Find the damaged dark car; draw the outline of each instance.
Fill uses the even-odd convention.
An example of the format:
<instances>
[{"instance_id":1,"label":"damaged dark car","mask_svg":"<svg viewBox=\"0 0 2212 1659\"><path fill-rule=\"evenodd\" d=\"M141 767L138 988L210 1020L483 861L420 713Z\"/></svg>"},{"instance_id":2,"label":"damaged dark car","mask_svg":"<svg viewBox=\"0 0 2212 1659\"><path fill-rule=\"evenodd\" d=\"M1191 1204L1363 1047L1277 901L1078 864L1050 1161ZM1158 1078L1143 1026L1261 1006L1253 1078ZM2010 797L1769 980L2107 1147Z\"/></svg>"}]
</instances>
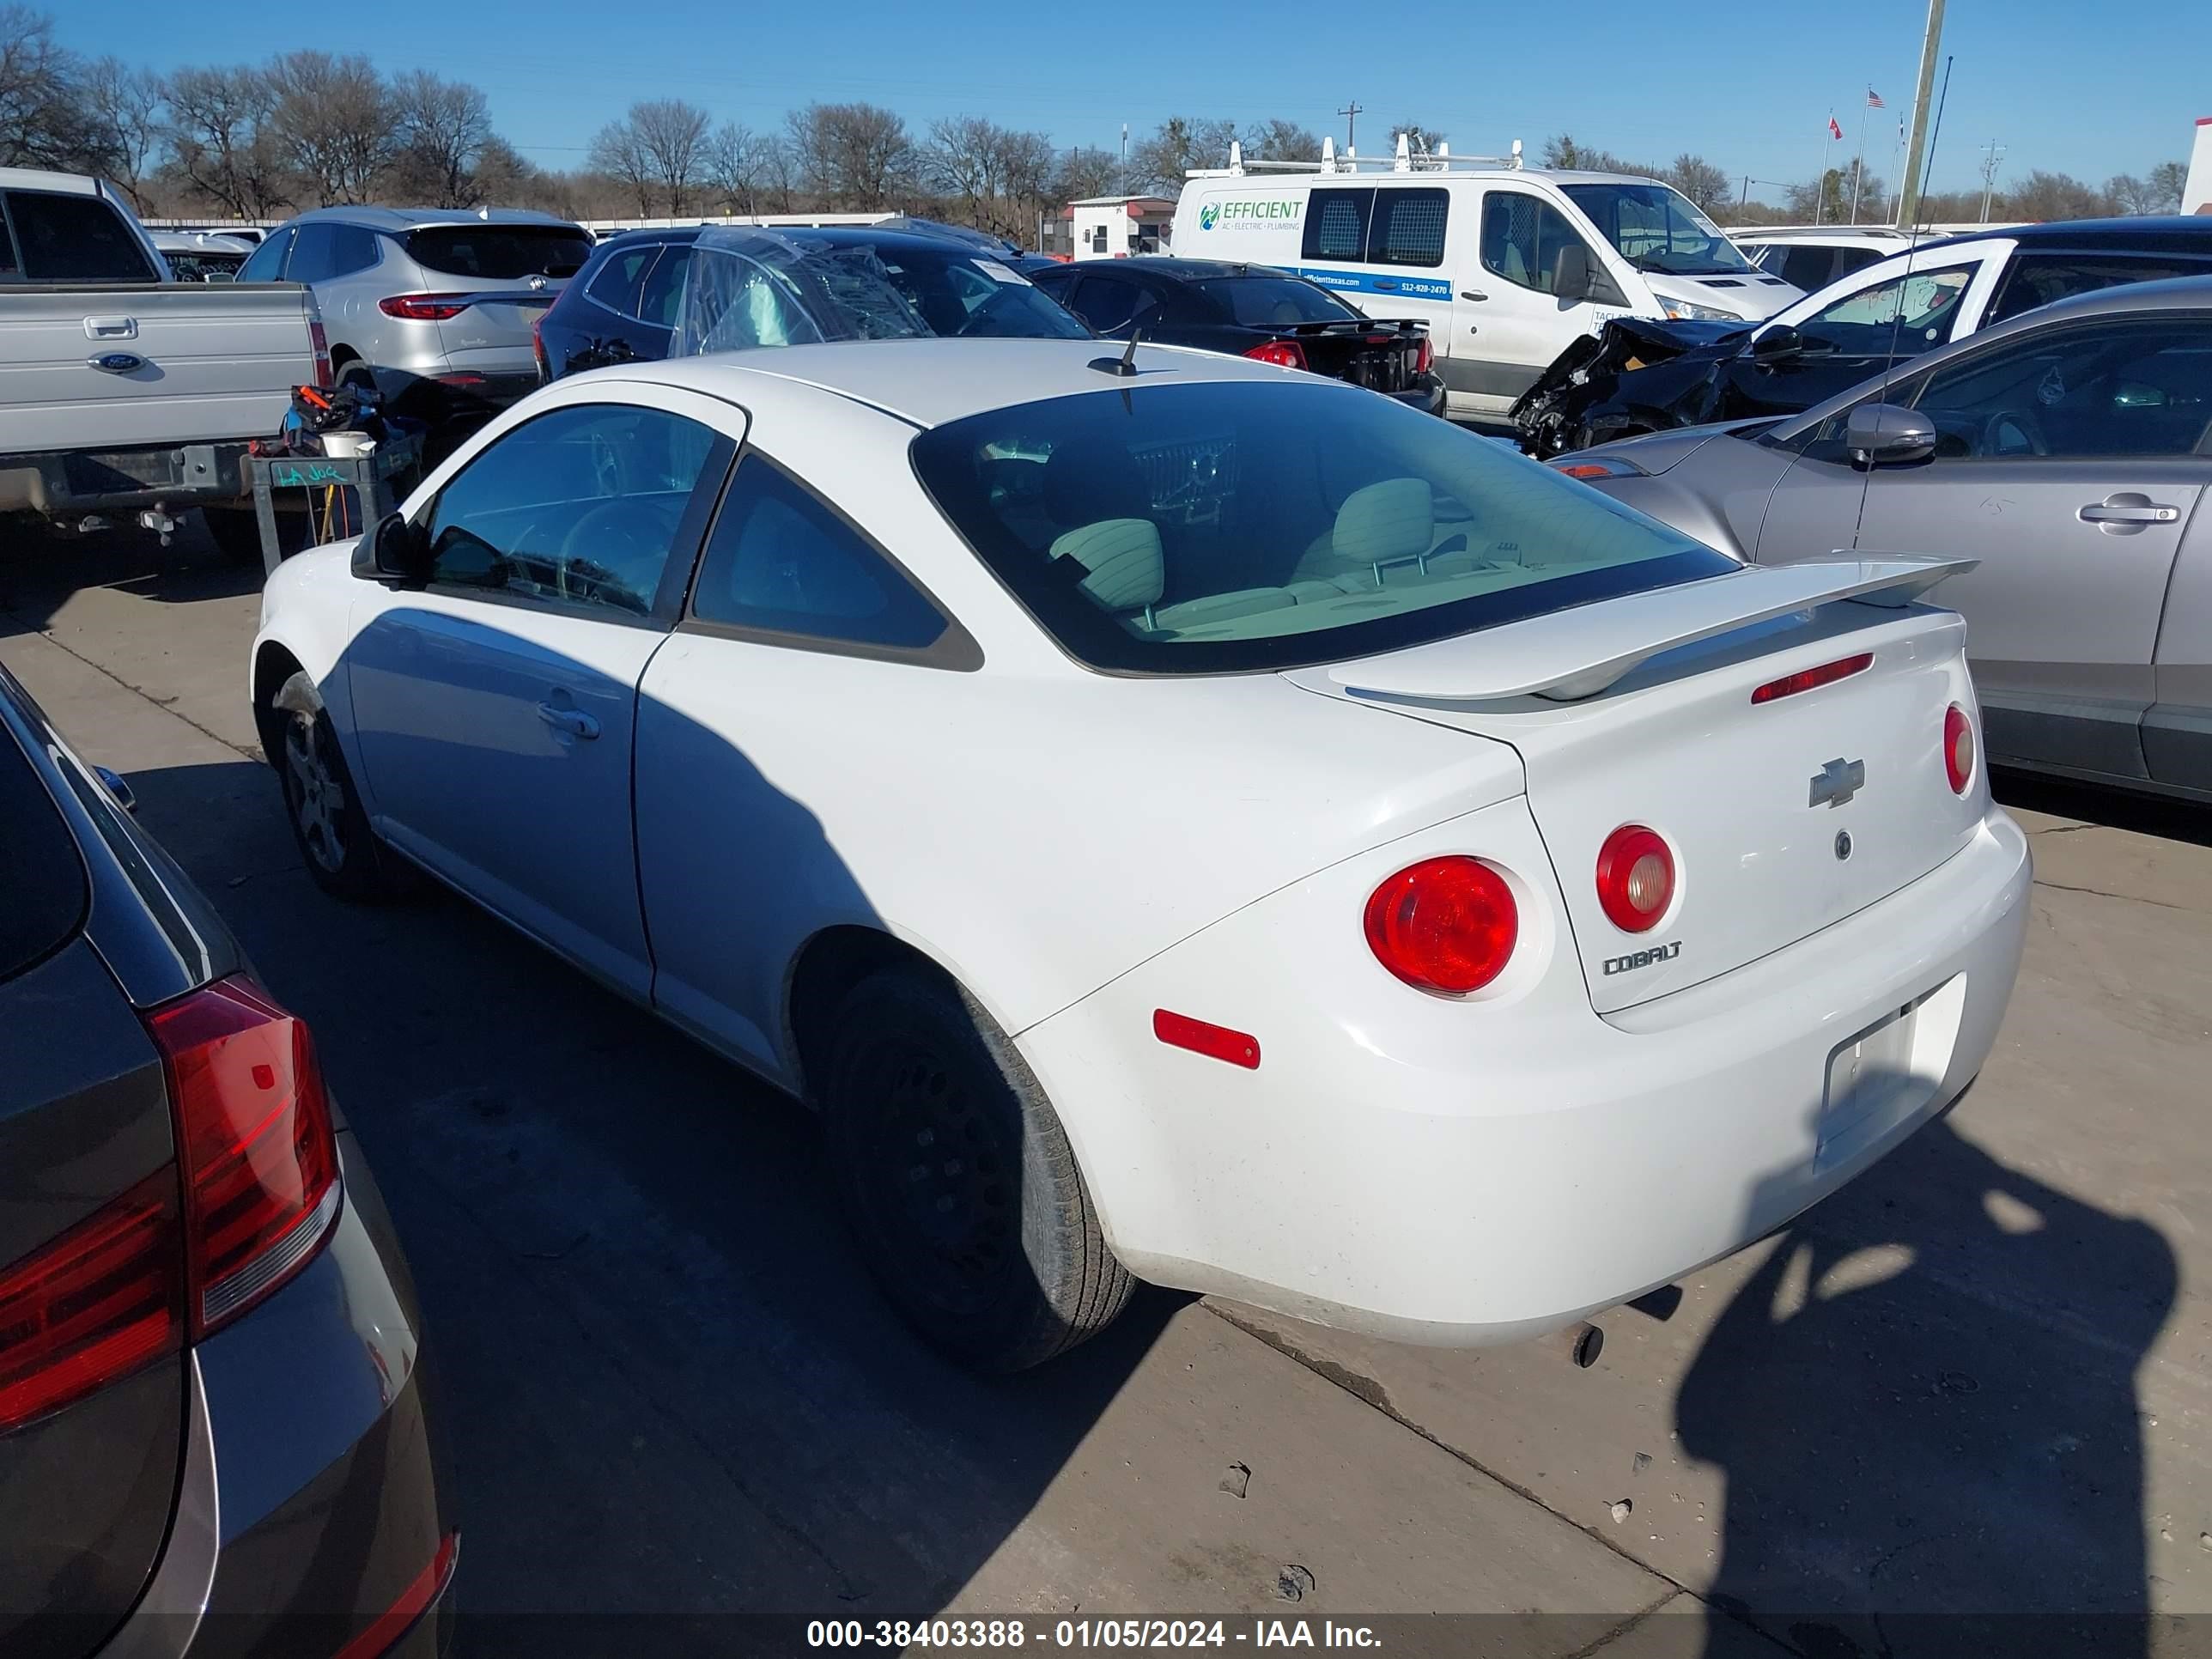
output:
<instances>
[{"instance_id":1,"label":"damaged dark car","mask_svg":"<svg viewBox=\"0 0 2212 1659\"><path fill-rule=\"evenodd\" d=\"M1539 459L1671 428L1790 416L1817 404L1905 361L2056 300L2114 285L2189 275L2212 269L2212 225L2201 219L2148 218L2028 226L1926 244L1869 266L1759 323L1735 324L1619 317L1569 345L1509 411L1524 449Z\"/></svg>"}]
</instances>

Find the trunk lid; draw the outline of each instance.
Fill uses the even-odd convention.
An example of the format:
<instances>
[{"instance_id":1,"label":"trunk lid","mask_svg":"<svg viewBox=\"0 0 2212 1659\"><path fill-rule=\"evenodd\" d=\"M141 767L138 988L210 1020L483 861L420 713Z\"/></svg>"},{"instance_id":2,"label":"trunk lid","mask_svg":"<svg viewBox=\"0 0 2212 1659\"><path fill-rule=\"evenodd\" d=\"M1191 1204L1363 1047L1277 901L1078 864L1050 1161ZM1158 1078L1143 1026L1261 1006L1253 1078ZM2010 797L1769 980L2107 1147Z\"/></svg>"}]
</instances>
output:
<instances>
[{"instance_id":1,"label":"trunk lid","mask_svg":"<svg viewBox=\"0 0 2212 1659\"><path fill-rule=\"evenodd\" d=\"M1886 588L1875 562L1827 563L1828 588L1764 584L1756 570L1559 613L1387 657L1291 675L1310 688L1510 744L1523 759L1531 811L1546 837L1595 1009L1610 1013L1727 972L1808 937L1908 884L1964 848L1981 818L1984 791L1978 778L1963 799L1948 787L1942 744L1946 708L1974 706L1963 656L1964 624L1954 614L1897 603L1956 566L1930 562ZM1601 845L1616 828L1646 825L1668 840L1676 866L1675 897L1657 927L1638 934L1615 927L1599 904L1595 872ZM1753 690L1784 676L1864 653L1868 665L1832 684L1754 704Z\"/></svg>"},{"instance_id":2,"label":"trunk lid","mask_svg":"<svg viewBox=\"0 0 2212 1659\"><path fill-rule=\"evenodd\" d=\"M1295 340L1304 350L1312 372L1384 392L1403 392L1413 385L1425 327L1415 322L1379 321L1300 324L1283 331L1281 337Z\"/></svg>"}]
</instances>

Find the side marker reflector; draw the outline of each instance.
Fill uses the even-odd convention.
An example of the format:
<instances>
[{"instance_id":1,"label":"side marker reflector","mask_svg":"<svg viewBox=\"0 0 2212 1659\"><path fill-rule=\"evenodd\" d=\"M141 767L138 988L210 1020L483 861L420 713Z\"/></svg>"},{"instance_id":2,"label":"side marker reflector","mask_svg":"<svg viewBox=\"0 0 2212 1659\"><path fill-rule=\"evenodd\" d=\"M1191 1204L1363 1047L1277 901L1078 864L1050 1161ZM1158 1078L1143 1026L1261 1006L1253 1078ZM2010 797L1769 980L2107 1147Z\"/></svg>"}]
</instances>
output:
<instances>
[{"instance_id":1,"label":"side marker reflector","mask_svg":"<svg viewBox=\"0 0 2212 1659\"><path fill-rule=\"evenodd\" d=\"M1255 1071L1260 1065L1260 1048L1256 1037L1164 1009L1156 1011L1152 1021L1155 1036L1162 1042Z\"/></svg>"}]
</instances>

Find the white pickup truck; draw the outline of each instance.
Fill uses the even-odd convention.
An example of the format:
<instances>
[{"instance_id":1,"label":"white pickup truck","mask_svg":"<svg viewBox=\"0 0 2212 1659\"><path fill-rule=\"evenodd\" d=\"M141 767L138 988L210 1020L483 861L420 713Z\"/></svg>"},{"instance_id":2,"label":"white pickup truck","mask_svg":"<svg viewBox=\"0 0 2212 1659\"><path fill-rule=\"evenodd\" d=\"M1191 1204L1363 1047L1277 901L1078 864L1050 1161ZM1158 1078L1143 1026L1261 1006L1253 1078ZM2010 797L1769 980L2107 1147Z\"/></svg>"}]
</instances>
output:
<instances>
[{"instance_id":1,"label":"white pickup truck","mask_svg":"<svg viewBox=\"0 0 2212 1659\"><path fill-rule=\"evenodd\" d=\"M276 434L289 407L293 386L330 382L325 339L311 290L295 283L179 283L125 203L100 181L78 175L0 167L0 514L29 514L60 527L93 527L112 516L131 515L167 539L179 513L200 506L218 542L236 557L257 557L258 544L241 463L252 439Z\"/></svg>"}]
</instances>

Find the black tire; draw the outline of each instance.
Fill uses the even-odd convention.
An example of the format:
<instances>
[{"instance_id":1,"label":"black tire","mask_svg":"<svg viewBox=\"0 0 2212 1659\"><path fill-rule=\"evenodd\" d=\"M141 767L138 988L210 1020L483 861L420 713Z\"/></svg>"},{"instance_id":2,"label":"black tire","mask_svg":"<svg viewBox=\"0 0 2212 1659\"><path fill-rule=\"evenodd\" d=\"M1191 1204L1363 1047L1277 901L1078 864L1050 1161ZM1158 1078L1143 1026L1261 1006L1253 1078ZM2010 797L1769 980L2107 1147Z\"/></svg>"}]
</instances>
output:
<instances>
[{"instance_id":1,"label":"black tire","mask_svg":"<svg viewBox=\"0 0 2212 1659\"><path fill-rule=\"evenodd\" d=\"M302 670L289 678L273 698L264 732L276 737L276 749L268 758L278 775L289 824L309 874L325 891L352 902L371 902L393 897L411 887L411 871L376 838L362 808L333 729L310 678Z\"/></svg>"},{"instance_id":2,"label":"black tire","mask_svg":"<svg viewBox=\"0 0 2212 1659\"><path fill-rule=\"evenodd\" d=\"M1038 1082L987 1012L948 978L919 968L876 972L848 994L837 1015L819 1092L847 1211L872 1271L903 1317L932 1345L972 1370L1001 1373L1031 1367L1065 1352L1109 1325L1129 1301L1136 1283L1105 1244L1090 1196L1059 1121Z\"/></svg>"},{"instance_id":3,"label":"black tire","mask_svg":"<svg viewBox=\"0 0 2212 1659\"><path fill-rule=\"evenodd\" d=\"M250 505L245 507L204 507L201 512L212 539L226 562L237 566L259 568L264 564L257 514ZM275 514L281 560L303 550L308 544L311 526L306 512L278 510Z\"/></svg>"}]
</instances>

